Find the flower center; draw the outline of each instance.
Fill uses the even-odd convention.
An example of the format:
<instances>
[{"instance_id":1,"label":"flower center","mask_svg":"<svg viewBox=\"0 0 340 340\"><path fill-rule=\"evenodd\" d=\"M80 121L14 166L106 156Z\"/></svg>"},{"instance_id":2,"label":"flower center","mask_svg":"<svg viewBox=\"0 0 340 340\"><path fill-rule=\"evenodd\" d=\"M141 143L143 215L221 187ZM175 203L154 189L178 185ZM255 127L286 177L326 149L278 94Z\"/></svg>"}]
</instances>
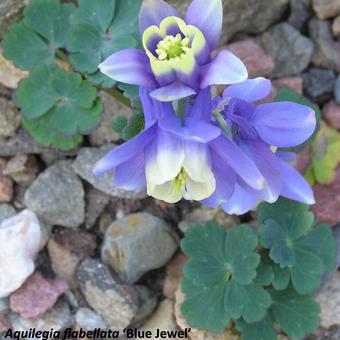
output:
<instances>
[{"instance_id":1,"label":"flower center","mask_svg":"<svg viewBox=\"0 0 340 340\"><path fill-rule=\"evenodd\" d=\"M180 193L184 191L183 190L185 186L187 178L187 175L184 169L182 168L178 175L172 180L171 184L174 189L176 193Z\"/></svg>"},{"instance_id":2,"label":"flower center","mask_svg":"<svg viewBox=\"0 0 340 340\"><path fill-rule=\"evenodd\" d=\"M190 42L189 38L185 37L186 38L182 38L181 34L178 33L175 37L171 35L166 36L163 40L158 43L156 51L159 60L167 60L179 58L188 51L191 49L188 46Z\"/></svg>"}]
</instances>

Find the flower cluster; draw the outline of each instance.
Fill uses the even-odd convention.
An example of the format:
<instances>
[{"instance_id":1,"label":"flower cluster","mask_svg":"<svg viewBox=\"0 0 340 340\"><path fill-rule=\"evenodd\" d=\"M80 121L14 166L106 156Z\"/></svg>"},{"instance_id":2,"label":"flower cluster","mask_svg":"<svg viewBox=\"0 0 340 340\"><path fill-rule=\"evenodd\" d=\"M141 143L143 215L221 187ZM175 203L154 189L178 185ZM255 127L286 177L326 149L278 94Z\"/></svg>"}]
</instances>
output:
<instances>
[{"instance_id":1,"label":"flower cluster","mask_svg":"<svg viewBox=\"0 0 340 340\"><path fill-rule=\"evenodd\" d=\"M114 80L140 86L140 95L145 117L145 126L143 131L131 140L115 148L95 165L94 174L99 175L109 172L113 172L115 185L120 188L134 190L146 187L149 195L173 204L182 199L196 200L213 207L222 207L227 213L242 214L250 210L261 200L274 203L280 195L313 205L314 199L311 189L302 176L285 161L288 154L277 150L284 147L291 147L301 144L311 136L316 126L315 112L310 108L296 103L284 102L257 105L258 101L268 96L271 90L271 82L264 78L249 79L243 62L230 52L223 49L212 59L212 51L216 48L221 34L223 9L221 0L192 0L183 21L173 8L161 0L144 0L140 13L139 24L143 39L144 50L130 49L117 52L99 65L100 70ZM229 85L221 97L212 98L211 89L215 85Z\"/></svg>"}]
</instances>

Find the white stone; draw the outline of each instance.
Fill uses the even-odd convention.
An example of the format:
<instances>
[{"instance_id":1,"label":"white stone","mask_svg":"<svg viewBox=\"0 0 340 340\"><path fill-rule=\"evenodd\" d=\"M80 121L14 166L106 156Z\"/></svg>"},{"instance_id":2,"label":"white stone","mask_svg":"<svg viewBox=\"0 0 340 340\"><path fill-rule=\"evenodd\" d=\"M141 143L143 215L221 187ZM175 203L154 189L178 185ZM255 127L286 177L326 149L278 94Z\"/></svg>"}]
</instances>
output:
<instances>
[{"instance_id":1,"label":"white stone","mask_svg":"<svg viewBox=\"0 0 340 340\"><path fill-rule=\"evenodd\" d=\"M18 289L33 272L35 268L34 261L38 253L43 247L46 241L46 235L43 231L35 214L28 209L14 216L3 221L0 226L0 298L6 297L14 291Z\"/></svg>"},{"instance_id":2,"label":"white stone","mask_svg":"<svg viewBox=\"0 0 340 340\"><path fill-rule=\"evenodd\" d=\"M107 327L102 317L93 311L88 308L81 308L77 311L76 316L76 321L78 326L87 330L93 330L97 328L104 329L108 328Z\"/></svg>"}]
</instances>

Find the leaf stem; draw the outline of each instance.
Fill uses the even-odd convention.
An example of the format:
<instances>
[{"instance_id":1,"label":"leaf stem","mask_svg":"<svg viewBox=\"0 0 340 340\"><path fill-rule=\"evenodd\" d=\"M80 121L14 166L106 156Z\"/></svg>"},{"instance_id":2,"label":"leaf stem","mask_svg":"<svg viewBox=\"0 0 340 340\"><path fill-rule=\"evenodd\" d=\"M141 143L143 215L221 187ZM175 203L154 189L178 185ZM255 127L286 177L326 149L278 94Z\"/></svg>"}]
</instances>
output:
<instances>
[{"instance_id":1,"label":"leaf stem","mask_svg":"<svg viewBox=\"0 0 340 340\"><path fill-rule=\"evenodd\" d=\"M130 109L132 106L130 100L124 96L122 92L115 88L111 88L109 89L105 89L106 92L113 97L123 104L129 107Z\"/></svg>"},{"instance_id":2,"label":"leaf stem","mask_svg":"<svg viewBox=\"0 0 340 340\"><path fill-rule=\"evenodd\" d=\"M56 52L56 56L60 59L64 61L68 61L68 57L67 56L64 52L59 49L57 49Z\"/></svg>"}]
</instances>

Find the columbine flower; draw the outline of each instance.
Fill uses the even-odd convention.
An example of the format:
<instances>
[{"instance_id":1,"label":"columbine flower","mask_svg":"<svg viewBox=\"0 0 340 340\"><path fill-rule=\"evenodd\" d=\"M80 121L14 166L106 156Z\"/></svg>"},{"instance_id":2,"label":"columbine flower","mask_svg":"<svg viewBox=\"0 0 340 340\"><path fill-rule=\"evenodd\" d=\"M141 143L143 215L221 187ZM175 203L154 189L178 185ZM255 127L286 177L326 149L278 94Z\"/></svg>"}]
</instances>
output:
<instances>
[{"instance_id":1,"label":"columbine flower","mask_svg":"<svg viewBox=\"0 0 340 340\"><path fill-rule=\"evenodd\" d=\"M147 86L153 89L151 96L162 101L172 101L196 94L200 90L212 85L225 84L234 84L246 80L248 76L247 71L243 63L229 51L221 50L212 61L211 53L217 46L221 34L223 10L221 0L194 0L189 6L184 20L180 19L177 12L168 4L161 0L144 0L140 14L139 27L142 34L144 51L133 49L122 50L112 55L99 66L100 71L117 81L137 85Z\"/></svg>"},{"instance_id":2,"label":"columbine flower","mask_svg":"<svg viewBox=\"0 0 340 340\"><path fill-rule=\"evenodd\" d=\"M115 148L95 165L94 174L99 175L108 172L114 172L114 182L117 187L128 190L136 190L146 186L149 195L173 204L183 198L194 200L203 200L212 195L216 189L216 179L223 175L223 180L228 182L228 187L233 188L235 181L234 176L229 177L225 171L228 167L238 174L248 185L256 190L264 187L265 181L253 162L232 140L226 139L221 145L217 144L216 151L214 146L209 143L221 135L220 128L211 123L212 104L211 100L210 89L201 90L193 104L188 98L183 109L177 108L177 116L171 103L163 103L152 99L147 93L147 89L141 87L140 95L145 115L145 129L138 135L124 144ZM227 168L220 169L223 164L218 158L221 153Z\"/></svg>"},{"instance_id":3,"label":"columbine flower","mask_svg":"<svg viewBox=\"0 0 340 340\"><path fill-rule=\"evenodd\" d=\"M113 150L96 164L93 174L100 175L109 171L114 172L114 182L117 187L129 190L136 190L146 186L148 194L154 197L173 204L184 197L196 200L201 200L211 195L215 190L215 179L212 172L210 158L208 152L207 142L215 138L220 134L220 129L209 123L209 117L205 119L201 117L200 105L207 95L203 93L198 97L196 103L187 110L184 124L183 117L177 117L171 104L154 101L149 97L145 88L141 87L140 96L145 114L145 130L131 140Z\"/></svg>"},{"instance_id":4,"label":"columbine flower","mask_svg":"<svg viewBox=\"0 0 340 340\"><path fill-rule=\"evenodd\" d=\"M226 140L232 138L244 153L255 163L257 168L266 180L266 186L260 190L255 190L236 173L232 174L235 178L235 186L232 191L224 176L216 176L217 191L203 202L211 206L222 206L227 213L242 214L255 207L259 200L264 200L270 202L276 201L279 195L309 204L314 204L313 194L309 185L296 170L281 159L281 153L275 154L277 147L291 147L299 145L306 141L314 132L316 125L315 111L306 106L289 102L277 102L268 104L256 105L255 102L266 97L271 92L271 85L269 80L262 78L256 78L240 84L230 86L224 92L222 97L214 98L214 108L216 117L224 118L226 134L230 137L223 135L210 142L213 147L221 152ZM219 168L231 177L231 172L226 162L220 157L219 162Z\"/></svg>"}]
</instances>

